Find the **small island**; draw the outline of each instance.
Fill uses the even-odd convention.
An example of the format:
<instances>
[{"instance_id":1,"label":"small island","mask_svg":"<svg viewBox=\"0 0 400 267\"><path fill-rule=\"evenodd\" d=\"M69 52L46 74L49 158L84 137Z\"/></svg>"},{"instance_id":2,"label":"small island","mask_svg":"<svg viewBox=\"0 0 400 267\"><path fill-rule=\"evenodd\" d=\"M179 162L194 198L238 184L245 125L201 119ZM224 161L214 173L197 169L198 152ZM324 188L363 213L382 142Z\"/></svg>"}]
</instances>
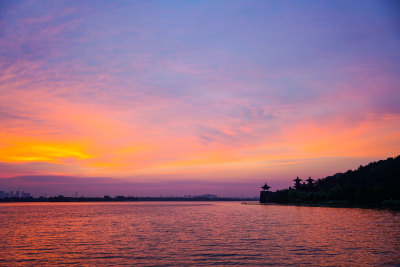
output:
<instances>
[{"instance_id":1,"label":"small island","mask_svg":"<svg viewBox=\"0 0 400 267\"><path fill-rule=\"evenodd\" d=\"M387 207L400 208L400 156L370 163L355 170L349 170L344 173L338 173L334 175L315 180L310 177L304 181L298 177L292 181L296 182L293 187L273 192L268 191L270 187L266 184L262 187L263 191L260 192L260 203L269 203L320 206L346 206L369 207Z\"/></svg>"}]
</instances>

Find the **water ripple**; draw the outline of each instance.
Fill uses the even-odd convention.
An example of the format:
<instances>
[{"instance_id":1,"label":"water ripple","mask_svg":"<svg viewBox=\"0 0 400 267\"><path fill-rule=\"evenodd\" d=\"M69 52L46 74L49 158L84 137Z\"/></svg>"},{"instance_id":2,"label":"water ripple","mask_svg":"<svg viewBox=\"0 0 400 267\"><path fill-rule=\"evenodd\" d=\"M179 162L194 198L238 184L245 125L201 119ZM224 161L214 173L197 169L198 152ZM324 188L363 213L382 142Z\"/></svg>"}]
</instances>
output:
<instances>
[{"instance_id":1,"label":"water ripple","mask_svg":"<svg viewBox=\"0 0 400 267\"><path fill-rule=\"evenodd\" d=\"M400 265L400 213L374 210L278 206L240 205L240 203L177 203L100 203L8 204L0 204L0 265L54 265L65 266L69 265L118 266L170 266L249 265L253 266L268 265L322 266L353 265Z\"/></svg>"}]
</instances>

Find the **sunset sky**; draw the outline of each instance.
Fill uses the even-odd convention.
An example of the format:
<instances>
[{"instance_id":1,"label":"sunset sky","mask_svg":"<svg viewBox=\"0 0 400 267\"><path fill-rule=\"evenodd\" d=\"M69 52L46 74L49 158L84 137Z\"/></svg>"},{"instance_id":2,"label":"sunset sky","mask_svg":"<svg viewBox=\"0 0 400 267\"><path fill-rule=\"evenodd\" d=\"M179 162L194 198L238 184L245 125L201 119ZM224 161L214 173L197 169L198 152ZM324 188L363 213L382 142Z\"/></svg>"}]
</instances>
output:
<instances>
[{"instance_id":1,"label":"sunset sky","mask_svg":"<svg viewBox=\"0 0 400 267\"><path fill-rule=\"evenodd\" d=\"M295 176L320 178L400 154L400 5L398 1L239 1L0 1L0 190L25 190L36 194L73 194L77 191L81 195L124 194L157 196L212 193L224 196L253 196L258 194L259 188L266 181L274 190L290 186Z\"/></svg>"}]
</instances>

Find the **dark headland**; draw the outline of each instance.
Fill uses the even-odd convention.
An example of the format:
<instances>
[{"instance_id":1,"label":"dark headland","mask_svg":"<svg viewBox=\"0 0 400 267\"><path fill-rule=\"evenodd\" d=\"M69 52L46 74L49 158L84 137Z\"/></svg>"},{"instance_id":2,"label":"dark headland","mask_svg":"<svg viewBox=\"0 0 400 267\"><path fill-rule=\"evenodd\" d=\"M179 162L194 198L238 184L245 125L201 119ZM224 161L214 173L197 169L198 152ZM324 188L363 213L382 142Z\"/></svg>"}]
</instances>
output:
<instances>
[{"instance_id":1,"label":"dark headland","mask_svg":"<svg viewBox=\"0 0 400 267\"><path fill-rule=\"evenodd\" d=\"M349 170L344 173L339 173L314 181L311 177L304 181L297 177L294 181L294 186L287 189L279 190L272 192L268 191L268 186L263 185L263 191L260 192L260 203L269 203L320 206L336 206L389 208L387 207L400 208L400 156L397 157L370 163L355 170Z\"/></svg>"}]
</instances>

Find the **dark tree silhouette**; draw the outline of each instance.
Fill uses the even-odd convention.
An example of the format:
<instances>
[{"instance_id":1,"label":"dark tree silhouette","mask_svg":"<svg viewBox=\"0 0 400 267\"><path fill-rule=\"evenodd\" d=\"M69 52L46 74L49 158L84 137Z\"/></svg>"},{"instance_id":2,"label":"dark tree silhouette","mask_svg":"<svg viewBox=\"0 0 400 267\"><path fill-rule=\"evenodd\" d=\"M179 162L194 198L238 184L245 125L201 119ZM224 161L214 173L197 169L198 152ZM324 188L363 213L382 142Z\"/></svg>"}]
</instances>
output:
<instances>
[{"instance_id":1,"label":"dark tree silhouette","mask_svg":"<svg viewBox=\"0 0 400 267\"><path fill-rule=\"evenodd\" d=\"M313 191L309 192L302 190L290 189L292 188L277 191L274 195L274 201L278 203L295 203L302 204L309 203L349 205L362 205L395 206L400 206L400 155L395 158L390 158L371 163L365 166L360 166L356 171L349 170L344 173L340 173L317 180Z\"/></svg>"}]
</instances>

